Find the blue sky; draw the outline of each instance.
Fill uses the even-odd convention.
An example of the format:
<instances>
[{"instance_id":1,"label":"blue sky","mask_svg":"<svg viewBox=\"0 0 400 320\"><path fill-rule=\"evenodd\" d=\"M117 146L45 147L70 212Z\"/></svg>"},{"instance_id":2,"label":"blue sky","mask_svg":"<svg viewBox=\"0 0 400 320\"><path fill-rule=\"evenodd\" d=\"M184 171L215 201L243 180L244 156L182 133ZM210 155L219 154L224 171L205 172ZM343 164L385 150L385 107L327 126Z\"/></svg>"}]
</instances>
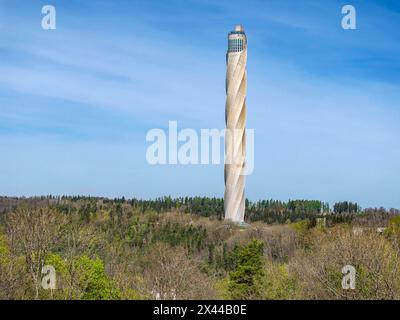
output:
<instances>
[{"instance_id":1,"label":"blue sky","mask_svg":"<svg viewBox=\"0 0 400 320\"><path fill-rule=\"evenodd\" d=\"M196 1L192 0L164 1L84 1L70 0L46 1L0 0L0 195L76 194L149 198L165 195L178 196L224 196L223 166L150 166L146 161L146 132L153 128L166 128L169 120L176 120L180 129L224 128L226 34L238 23L243 24L249 39L248 58L248 128L255 129L255 172L247 178L246 194L252 200L271 198L284 200L297 198L318 199L333 203L340 200L358 201L363 207L371 206L400 207L400 2L384 0L342 1L335 0L283 1ZM57 12L57 29L49 32L41 29L41 7L46 4L55 5ZM350 3L357 9L357 30L342 30L341 7Z\"/></svg>"}]
</instances>

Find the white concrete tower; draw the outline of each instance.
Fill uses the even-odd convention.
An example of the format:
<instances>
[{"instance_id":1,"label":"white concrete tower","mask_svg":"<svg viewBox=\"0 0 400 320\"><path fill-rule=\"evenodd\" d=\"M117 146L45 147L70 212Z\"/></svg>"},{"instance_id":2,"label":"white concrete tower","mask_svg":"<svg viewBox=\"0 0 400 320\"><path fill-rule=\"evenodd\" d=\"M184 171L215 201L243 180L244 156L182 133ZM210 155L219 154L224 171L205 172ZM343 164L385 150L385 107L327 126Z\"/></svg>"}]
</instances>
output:
<instances>
[{"instance_id":1,"label":"white concrete tower","mask_svg":"<svg viewBox=\"0 0 400 320\"><path fill-rule=\"evenodd\" d=\"M226 79L226 103L225 116L226 126L225 149L225 166L224 170L225 178L225 192L224 196L225 212L225 219L239 223L244 222L245 204L245 194L244 190L245 184L245 177L244 173L246 146L245 126L246 116L246 102L247 80L246 68L247 58L247 39L242 26L237 24L234 31L230 32L228 36L228 49L226 57L227 68Z\"/></svg>"}]
</instances>

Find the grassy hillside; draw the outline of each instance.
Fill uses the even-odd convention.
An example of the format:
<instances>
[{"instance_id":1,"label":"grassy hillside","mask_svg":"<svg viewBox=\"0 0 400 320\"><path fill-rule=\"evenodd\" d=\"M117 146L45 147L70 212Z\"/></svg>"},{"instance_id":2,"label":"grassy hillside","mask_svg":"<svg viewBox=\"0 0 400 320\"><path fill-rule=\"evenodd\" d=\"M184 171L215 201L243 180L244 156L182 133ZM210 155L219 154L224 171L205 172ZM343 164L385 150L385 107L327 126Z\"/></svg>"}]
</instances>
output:
<instances>
[{"instance_id":1,"label":"grassy hillside","mask_svg":"<svg viewBox=\"0 0 400 320\"><path fill-rule=\"evenodd\" d=\"M400 299L400 259L399 255L400 223L396 210L372 209L362 210L357 206L341 203L333 210L321 202L303 201L246 203L250 228L243 229L222 220L223 204L221 199L193 198L172 199L166 198L149 201L79 197L47 197L23 199L2 197L0 203L0 299L253 299ZM344 265L352 265L357 269L356 290L342 290L342 269ZM57 288L53 290L42 289L43 265L51 265L56 269ZM325 224L321 217L321 205L325 214ZM377 233L377 227L388 227L383 231Z\"/></svg>"}]
</instances>

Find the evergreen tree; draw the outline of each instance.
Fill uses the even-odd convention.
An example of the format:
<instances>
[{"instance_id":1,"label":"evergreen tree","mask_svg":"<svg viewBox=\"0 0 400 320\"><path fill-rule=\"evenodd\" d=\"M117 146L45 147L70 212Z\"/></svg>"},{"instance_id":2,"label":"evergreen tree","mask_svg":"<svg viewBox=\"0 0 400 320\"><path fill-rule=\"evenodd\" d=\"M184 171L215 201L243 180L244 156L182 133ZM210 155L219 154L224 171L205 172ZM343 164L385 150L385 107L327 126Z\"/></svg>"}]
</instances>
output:
<instances>
[{"instance_id":1,"label":"evergreen tree","mask_svg":"<svg viewBox=\"0 0 400 320\"><path fill-rule=\"evenodd\" d=\"M235 299L248 299L260 297L260 289L258 286L258 279L263 276L263 242L258 240L254 240L239 251L237 258L235 269L229 275L229 280L228 289L232 298Z\"/></svg>"}]
</instances>

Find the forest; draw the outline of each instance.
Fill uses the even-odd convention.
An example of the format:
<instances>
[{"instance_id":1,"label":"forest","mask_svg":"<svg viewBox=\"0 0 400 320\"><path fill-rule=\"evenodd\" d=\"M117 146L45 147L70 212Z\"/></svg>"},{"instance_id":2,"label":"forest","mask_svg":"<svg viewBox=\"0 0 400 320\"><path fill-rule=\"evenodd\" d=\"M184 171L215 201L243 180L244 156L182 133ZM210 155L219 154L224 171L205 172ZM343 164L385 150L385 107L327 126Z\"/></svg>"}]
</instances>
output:
<instances>
[{"instance_id":1,"label":"forest","mask_svg":"<svg viewBox=\"0 0 400 320\"><path fill-rule=\"evenodd\" d=\"M284 201L268 200L254 202L246 201L246 221L250 226L244 228L223 220L224 199L195 197L177 198L165 197L152 200L128 199L114 199L80 196L49 196L28 198L0 197L0 299L75 299L79 300L118 299L130 300L143 299L291 299L400 299L400 211L396 209L374 208L362 208L356 203L345 201L332 205L316 200L292 200ZM342 268L347 265L355 266L356 274L355 288L347 291L342 286ZM44 266L51 266L55 271L55 285L50 288L44 284Z\"/></svg>"}]
</instances>

